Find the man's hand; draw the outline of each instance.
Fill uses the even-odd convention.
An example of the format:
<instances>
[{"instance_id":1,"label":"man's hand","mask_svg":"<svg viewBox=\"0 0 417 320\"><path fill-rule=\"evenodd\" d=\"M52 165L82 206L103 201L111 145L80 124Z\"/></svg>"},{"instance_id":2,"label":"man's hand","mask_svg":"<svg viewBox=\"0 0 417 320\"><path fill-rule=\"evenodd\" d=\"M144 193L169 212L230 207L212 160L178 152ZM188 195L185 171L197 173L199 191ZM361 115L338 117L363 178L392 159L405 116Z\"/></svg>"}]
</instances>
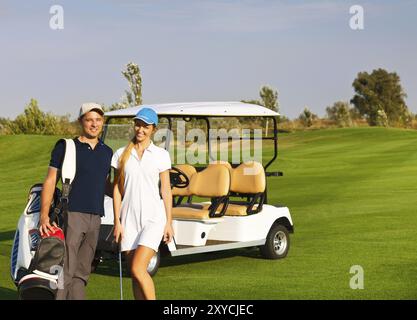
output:
<instances>
[{"instance_id":1,"label":"man's hand","mask_svg":"<svg viewBox=\"0 0 417 320\"><path fill-rule=\"evenodd\" d=\"M40 226L39 230L42 237L46 234L46 236L49 236L49 232L53 233L54 231L55 233L55 228L59 228L58 227L55 222L51 225L48 216L42 216L40 222Z\"/></svg>"}]
</instances>

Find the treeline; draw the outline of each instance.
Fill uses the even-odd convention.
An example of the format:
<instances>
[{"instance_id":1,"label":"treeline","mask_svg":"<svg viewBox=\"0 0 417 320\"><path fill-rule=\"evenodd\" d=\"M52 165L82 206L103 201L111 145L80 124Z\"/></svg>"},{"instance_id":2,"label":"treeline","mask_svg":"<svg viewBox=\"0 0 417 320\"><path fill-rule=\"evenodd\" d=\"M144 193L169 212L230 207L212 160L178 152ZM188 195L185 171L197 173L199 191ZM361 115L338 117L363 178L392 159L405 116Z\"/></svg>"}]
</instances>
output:
<instances>
[{"instance_id":1,"label":"treeline","mask_svg":"<svg viewBox=\"0 0 417 320\"><path fill-rule=\"evenodd\" d=\"M60 116L44 112L39 108L37 100L32 98L22 114L18 115L15 120L12 120L0 117L0 134L30 134L53 135L61 135L65 136L78 134L80 129L78 120L70 121L70 115ZM110 106L103 105L104 111L109 111L126 108L130 106L139 105L142 103L142 81L139 67L136 63L129 62L121 72L124 77L128 82L130 90L125 90L125 96L120 102L114 103Z\"/></svg>"},{"instance_id":2,"label":"treeline","mask_svg":"<svg viewBox=\"0 0 417 320\"><path fill-rule=\"evenodd\" d=\"M0 134L27 134L50 135L72 135L77 134L78 130L77 121L71 121L69 115L62 116L58 116L51 113L46 113L40 110L37 100L31 99L30 103L26 107L23 113L17 116L15 120L11 120L3 118L0 118Z\"/></svg>"},{"instance_id":3,"label":"treeline","mask_svg":"<svg viewBox=\"0 0 417 320\"><path fill-rule=\"evenodd\" d=\"M290 120L282 114L279 118L279 128L283 130L302 130L308 128L312 129L334 127L369 126L387 126L417 129L417 117L410 112L405 102L406 95L400 83L400 78L395 72L391 73L383 69L376 69L372 73L360 72L352 83L355 93L350 101L338 101L326 108L326 115L322 118L315 114L306 106L297 119ZM79 129L77 120L71 121L69 115L59 116L41 111L36 100L32 99L23 112L14 120L0 118L0 134L34 134L57 135L76 135ZM142 80L139 65L129 62L121 73L128 82L130 90L125 90L125 96L121 102L115 103L108 107L104 106L105 110L114 110L142 104ZM258 100L242 100L242 102L257 104L279 112L278 91L264 85L260 90ZM241 119L241 124L250 125L251 121L259 122L263 120ZM229 126L234 123L229 121Z\"/></svg>"},{"instance_id":4,"label":"treeline","mask_svg":"<svg viewBox=\"0 0 417 320\"><path fill-rule=\"evenodd\" d=\"M400 83L400 77L394 72L391 73L383 69L378 69L370 73L364 72L360 72L352 84L355 94L350 101L339 101L326 108L326 117L320 118L307 107L303 111L298 118L292 121L283 117L281 123L281 128L289 130L295 130L303 128L323 128L335 126L340 127L360 126L367 125L372 126L397 127L417 129L417 117L408 108L405 102L406 94Z\"/></svg>"}]
</instances>

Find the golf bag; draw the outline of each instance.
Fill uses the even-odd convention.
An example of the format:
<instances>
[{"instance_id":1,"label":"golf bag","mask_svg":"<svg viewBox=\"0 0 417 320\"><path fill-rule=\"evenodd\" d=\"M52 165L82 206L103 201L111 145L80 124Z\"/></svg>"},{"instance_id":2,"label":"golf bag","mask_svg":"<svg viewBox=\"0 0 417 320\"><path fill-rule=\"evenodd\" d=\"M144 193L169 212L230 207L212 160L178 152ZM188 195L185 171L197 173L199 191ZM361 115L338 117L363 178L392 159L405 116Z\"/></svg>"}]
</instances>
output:
<instances>
[{"instance_id":1,"label":"golf bag","mask_svg":"<svg viewBox=\"0 0 417 320\"><path fill-rule=\"evenodd\" d=\"M58 226L52 234L50 231L49 236L41 236L39 231L40 221L40 217L42 184L36 184L30 189L28 201L24 211L19 220L13 243L11 258L11 277L18 289L18 297L22 300L54 300L59 286L61 283L60 278L63 274L63 268L65 252L65 243L64 234L62 230L64 226L64 214L68 209L68 198L72 182L75 176L76 166L76 162L75 145L73 140L65 139L65 155L61 171L62 185L62 193L57 187L55 190L49 213L51 225L54 221Z\"/></svg>"}]
</instances>

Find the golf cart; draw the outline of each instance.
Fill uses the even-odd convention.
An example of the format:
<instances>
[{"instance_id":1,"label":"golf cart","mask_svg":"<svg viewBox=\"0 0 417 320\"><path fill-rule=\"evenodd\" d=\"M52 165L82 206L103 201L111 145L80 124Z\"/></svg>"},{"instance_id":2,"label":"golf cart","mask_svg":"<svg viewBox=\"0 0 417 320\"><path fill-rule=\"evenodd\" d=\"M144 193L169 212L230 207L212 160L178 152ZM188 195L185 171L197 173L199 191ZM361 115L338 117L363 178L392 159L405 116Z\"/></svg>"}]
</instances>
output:
<instances>
[{"instance_id":1,"label":"golf cart","mask_svg":"<svg viewBox=\"0 0 417 320\"><path fill-rule=\"evenodd\" d=\"M173 198L173 227L175 236L172 242L167 245L161 242L160 250L151 261L147 271L153 276L158 268L161 256L178 256L217 251L248 247L259 247L261 254L268 259L284 258L288 252L290 244L289 234L294 232L293 224L288 207L269 204L267 196L267 177L280 177L282 172L271 172L267 170L277 157L278 147L277 113L262 106L238 102L201 102L199 103L176 103L151 105L159 115L160 123L154 137L155 144L163 147L170 152L173 165L170 174ZM114 150L125 145L133 135L133 126L132 119L142 106L106 112L106 125L101 138ZM99 263L106 252L116 253L117 247L114 242L112 233L113 221L113 208L111 195L106 195L104 205L106 214L102 219L99 241L96 253L95 266ZM257 159L244 159L243 145L253 150L248 151L260 154ZM263 165L263 151L271 158ZM226 136L212 133L227 133L228 128L232 136ZM200 152L198 162L195 157L196 150ZM232 148L233 158L230 162L230 150ZM194 166L184 159L193 160ZM261 150L263 145L267 146L266 150Z\"/></svg>"}]
</instances>

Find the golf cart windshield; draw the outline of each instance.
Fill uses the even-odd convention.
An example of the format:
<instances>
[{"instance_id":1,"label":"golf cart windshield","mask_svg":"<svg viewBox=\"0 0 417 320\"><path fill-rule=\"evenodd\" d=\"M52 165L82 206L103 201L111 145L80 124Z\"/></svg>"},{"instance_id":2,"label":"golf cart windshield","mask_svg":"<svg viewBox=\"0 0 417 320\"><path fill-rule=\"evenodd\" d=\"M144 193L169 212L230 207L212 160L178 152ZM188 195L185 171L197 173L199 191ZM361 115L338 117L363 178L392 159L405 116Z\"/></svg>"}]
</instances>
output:
<instances>
[{"instance_id":1,"label":"golf cart windshield","mask_svg":"<svg viewBox=\"0 0 417 320\"><path fill-rule=\"evenodd\" d=\"M193 165L205 167L208 163L221 160L236 165L246 161L256 161L262 163L265 169L274 161L277 155L277 118L279 114L262 106L238 102L201 102L199 103L181 103L152 105L159 117L159 124L153 138L155 144L169 151L174 164L188 163ZM106 113L107 120L102 139L114 150L124 146L134 137L132 118L142 106L132 108L113 111Z\"/></svg>"},{"instance_id":2,"label":"golf cart windshield","mask_svg":"<svg viewBox=\"0 0 417 320\"><path fill-rule=\"evenodd\" d=\"M242 117L215 117L197 116L181 117L180 116L160 116L160 121L153 139L156 145L164 148L170 152L173 163L178 164L188 163L198 166L205 166L212 161L225 161L235 165L248 161L256 161L262 163L265 168L275 159L276 139L276 122L275 118L264 117L260 118ZM132 118L109 118L106 124L104 140L114 150L125 146L134 135Z\"/></svg>"}]
</instances>

